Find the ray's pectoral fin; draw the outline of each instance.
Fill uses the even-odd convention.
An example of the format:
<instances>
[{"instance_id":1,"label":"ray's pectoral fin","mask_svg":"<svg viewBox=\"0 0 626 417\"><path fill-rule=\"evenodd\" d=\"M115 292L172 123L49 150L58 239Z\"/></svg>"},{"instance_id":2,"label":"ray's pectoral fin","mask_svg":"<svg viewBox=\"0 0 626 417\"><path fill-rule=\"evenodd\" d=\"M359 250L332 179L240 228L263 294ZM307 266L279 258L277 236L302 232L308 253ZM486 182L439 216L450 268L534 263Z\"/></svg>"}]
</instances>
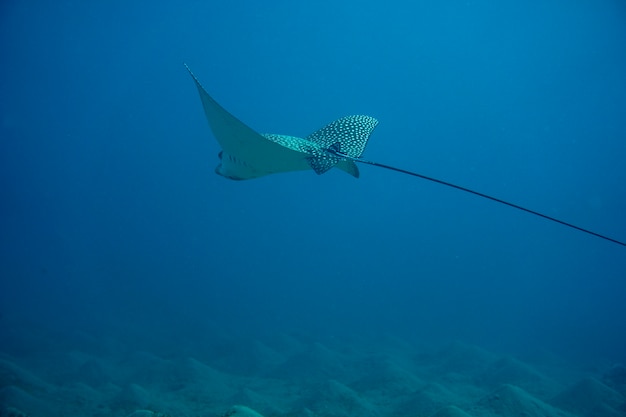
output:
<instances>
[{"instance_id":1,"label":"ray's pectoral fin","mask_svg":"<svg viewBox=\"0 0 626 417\"><path fill-rule=\"evenodd\" d=\"M216 173L227 178L240 180L255 178L278 172L285 172L308 168L304 159L305 155L298 151L282 145L258 133L230 113L211 97L188 67L185 65L196 85L209 126L223 151L221 155L221 162L216 169Z\"/></svg>"},{"instance_id":2,"label":"ray's pectoral fin","mask_svg":"<svg viewBox=\"0 0 626 417\"><path fill-rule=\"evenodd\" d=\"M313 155L307 158L308 165L314 170L315 173L319 175L323 174L338 164L342 160L324 151L316 151Z\"/></svg>"},{"instance_id":3,"label":"ray's pectoral fin","mask_svg":"<svg viewBox=\"0 0 626 417\"><path fill-rule=\"evenodd\" d=\"M353 115L344 117L334 121L310 135L305 139L319 145L325 149L339 151L352 158L357 158L361 156L372 132L378 123L378 120L372 117L363 115Z\"/></svg>"},{"instance_id":4,"label":"ray's pectoral fin","mask_svg":"<svg viewBox=\"0 0 626 417\"><path fill-rule=\"evenodd\" d=\"M364 150L371 134L378 123L377 119L369 116L361 115L354 115L341 118L320 129L307 137L306 140L310 141L318 145L323 150L318 154L313 154L307 160L312 169L318 174L322 174L335 166L340 169L357 178L359 177L359 170L355 163L351 158L359 158ZM340 153L349 157L349 159L338 157L336 153Z\"/></svg>"}]
</instances>

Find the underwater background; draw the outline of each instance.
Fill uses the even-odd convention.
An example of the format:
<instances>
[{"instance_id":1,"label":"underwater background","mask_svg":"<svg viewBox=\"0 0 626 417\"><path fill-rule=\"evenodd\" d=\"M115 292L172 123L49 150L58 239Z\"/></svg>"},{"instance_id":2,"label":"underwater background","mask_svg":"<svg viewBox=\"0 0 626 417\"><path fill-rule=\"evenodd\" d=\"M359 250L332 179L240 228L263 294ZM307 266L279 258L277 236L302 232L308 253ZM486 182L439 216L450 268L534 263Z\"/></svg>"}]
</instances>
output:
<instances>
[{"instance_id":1,"label":"underwater background","mask_svg":"<svg viewBox=\"0 0 626 417\"><path fill-rule=\"evenodd\" d=\"M248 181L231 181L214 174L220 150L207 125L197 91L183 64L187 63L211 95L229 111L258 132L305 136L343 115L368 114L380 120L363 156L367 159L422 173L494 196L625 242L626 236L626 4L620 1L368 1L100 2L8 0L0 5L0 182L0 351L14 360L83 345L87 334L94 345L124 344L125 349L172 357L216 352L224 340L258 340L284 334L314 342L351 345L392 337L419 344L468 343L494 352L521 355L543 350L576 363L620 363L626 361L626 248L463 192L364 164L358 181L337 169L320 176L311 171L274 175Z\"/></svg>"}]
</instances>

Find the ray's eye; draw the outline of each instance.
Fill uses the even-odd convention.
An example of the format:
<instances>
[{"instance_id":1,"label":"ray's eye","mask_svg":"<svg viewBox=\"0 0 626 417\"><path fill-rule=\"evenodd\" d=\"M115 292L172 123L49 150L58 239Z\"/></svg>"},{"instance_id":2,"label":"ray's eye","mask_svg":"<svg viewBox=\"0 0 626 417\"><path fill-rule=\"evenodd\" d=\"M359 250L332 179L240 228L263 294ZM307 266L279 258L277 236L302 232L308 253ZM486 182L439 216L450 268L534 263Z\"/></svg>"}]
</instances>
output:
<instances>
[{"instance_id":1,"label":"ray's eye","mask_svg":"<svg viewBox=\"0 0 626 417\"><path fill-rule=\"evenodd\" d=\"M223 152L224 151L220 151L218 154L218 158L221 160L222 160Z\"/></svg>"}]
</instances>

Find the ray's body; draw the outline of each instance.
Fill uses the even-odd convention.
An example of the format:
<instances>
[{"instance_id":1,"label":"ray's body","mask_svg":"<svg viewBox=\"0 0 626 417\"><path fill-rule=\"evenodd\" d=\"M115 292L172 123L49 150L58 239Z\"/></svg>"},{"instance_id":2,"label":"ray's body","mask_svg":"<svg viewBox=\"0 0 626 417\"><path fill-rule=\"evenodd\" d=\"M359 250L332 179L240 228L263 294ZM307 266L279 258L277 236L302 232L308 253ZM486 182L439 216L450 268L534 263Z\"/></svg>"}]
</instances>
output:
<instances>
[{"instance_id":1,"label":"ray's body","mask_svg":"<svg viewBox=\"0 0 626 417\"><path fill-rule=\"evenodd\" d=\"M370 135L379 122L371 116L357 115L344 117L333 122L305 138L275 134L259 134L227 111L209 95L189 68L185 65L197 87L209 125L222 150L219 154L220 163L216 168L216 173L230 179L237 180L252 179L271 174L312 169L318 174L322 174L335 167L344 171L357 178L360 176L356 162L391 170L430 181L484 198L531 214L625 247L626 243L504 200L457 185L411 171L363 159L361 157Z\"/></svg>"}]
</instances>

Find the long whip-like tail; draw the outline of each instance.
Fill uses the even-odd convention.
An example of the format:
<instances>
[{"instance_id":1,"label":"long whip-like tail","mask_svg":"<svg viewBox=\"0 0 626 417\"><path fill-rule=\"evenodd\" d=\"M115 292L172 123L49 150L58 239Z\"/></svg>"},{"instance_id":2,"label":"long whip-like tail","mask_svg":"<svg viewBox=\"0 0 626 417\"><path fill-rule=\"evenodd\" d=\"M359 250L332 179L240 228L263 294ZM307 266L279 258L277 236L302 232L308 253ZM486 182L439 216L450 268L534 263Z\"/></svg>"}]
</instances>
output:
<instances>
[{"instance_id":1,"label":"long whip-like tail","mask_svg":"<svg viewBox=\"0 0 626 417\"><path fill-rule=\"evenodd\" d=\"M330 149L327 151L337 156L353 160L353 161L378 167L409 175L433 182L462 191L473 194L477 196L497 202L548 220L597 237L622 246L626 247L626 243L564 221L544 214L521 206L480 192L418 173L380 163L358 158L351 157L341 152Z\"/></svg>"}]
</instances>

